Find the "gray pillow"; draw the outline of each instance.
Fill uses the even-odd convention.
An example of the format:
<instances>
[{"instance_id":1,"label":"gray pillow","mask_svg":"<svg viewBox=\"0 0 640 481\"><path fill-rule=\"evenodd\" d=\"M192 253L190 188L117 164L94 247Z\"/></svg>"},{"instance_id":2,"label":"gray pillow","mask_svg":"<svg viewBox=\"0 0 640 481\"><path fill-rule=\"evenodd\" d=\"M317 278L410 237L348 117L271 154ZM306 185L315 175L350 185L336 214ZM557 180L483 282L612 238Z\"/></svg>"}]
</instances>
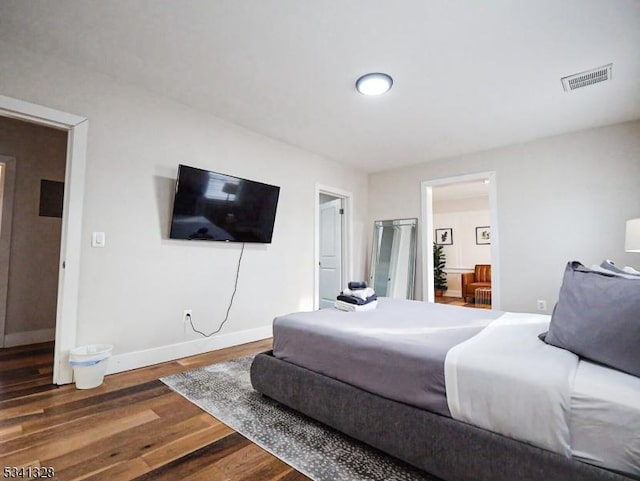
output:
<instances>
[{"instance_id":1,"label":"gray pillow","mask_svg":"<svg viewBox=\"0 0 640 481\"><path fill-rule=\"evenodd\" d=\"M558 301L553 312L549 330L544 339L546 343L568 350L580 356L636 376L640 376L640 282L636 279L631 279L589 269L578 262L571 262L566 267Z\"/></svg>"}]
</instances>

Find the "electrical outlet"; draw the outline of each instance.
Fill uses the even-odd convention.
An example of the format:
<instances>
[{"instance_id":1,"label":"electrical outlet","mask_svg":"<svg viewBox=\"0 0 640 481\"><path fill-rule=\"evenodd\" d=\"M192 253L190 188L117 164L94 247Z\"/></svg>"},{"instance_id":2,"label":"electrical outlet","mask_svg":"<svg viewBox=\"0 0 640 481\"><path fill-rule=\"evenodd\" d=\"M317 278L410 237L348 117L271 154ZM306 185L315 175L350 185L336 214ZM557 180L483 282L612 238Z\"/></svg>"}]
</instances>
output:
<instances>
[{"instance_id":1,"label":"electrical outlet","mask_svg":"<svg viewBox=\"0 0 640 481\"><path fill-rule=\"evenodd\" d=\"M193 314L191 309L187 309L183 311L183 321L184 323L188 323L192 318Z\"/></svg>"},{"instance_id":2,"label":"electrical outlet","mask_svg":"<svg viewBox=\"0 0 640 481\"><path fill-rule=\"evenodd\" d=\"M547 307L546 300L537 300L537 309L541 311L546 311Z\"/></svg>"}]
</instances>

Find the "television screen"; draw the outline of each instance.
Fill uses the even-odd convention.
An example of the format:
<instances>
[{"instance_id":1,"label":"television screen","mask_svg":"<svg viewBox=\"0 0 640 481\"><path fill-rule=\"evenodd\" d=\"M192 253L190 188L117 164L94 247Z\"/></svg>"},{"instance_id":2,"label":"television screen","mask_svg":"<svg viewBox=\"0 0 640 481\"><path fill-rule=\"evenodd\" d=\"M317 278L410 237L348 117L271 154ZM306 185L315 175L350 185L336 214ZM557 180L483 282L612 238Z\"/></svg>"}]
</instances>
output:
<instances>
[{"instance_id":1,"label":"television screen","mask_svg":"<svg viewBox=\"0 0 640 481\"><path fill-rule=\"evenodd\" d=\"M271 243L280 187L183 165L179 165L171 225L170 238L177 239L242 242Z\"/></svg>"}]
</instances>

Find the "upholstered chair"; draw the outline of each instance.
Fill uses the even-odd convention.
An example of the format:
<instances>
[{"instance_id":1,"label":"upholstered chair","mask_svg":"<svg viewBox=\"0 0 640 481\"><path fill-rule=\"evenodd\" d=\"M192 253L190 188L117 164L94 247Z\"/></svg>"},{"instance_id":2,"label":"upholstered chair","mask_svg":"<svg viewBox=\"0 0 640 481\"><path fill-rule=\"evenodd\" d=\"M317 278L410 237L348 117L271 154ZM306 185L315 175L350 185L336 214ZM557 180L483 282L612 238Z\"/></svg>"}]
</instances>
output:
<instances>
[{"instance_id":1,"label":"upholstered chair","mask_svg":"<svg viewBox=\"0 0 640 481\"><path fill-rule=\"evenodd\" d=\"M462 296L467 302L471 302L475 297L475 290L478 288L491 288L491 265L487 264L480 264L476 265L473 273L462 273Z\"/></svg>"}]
</instances>

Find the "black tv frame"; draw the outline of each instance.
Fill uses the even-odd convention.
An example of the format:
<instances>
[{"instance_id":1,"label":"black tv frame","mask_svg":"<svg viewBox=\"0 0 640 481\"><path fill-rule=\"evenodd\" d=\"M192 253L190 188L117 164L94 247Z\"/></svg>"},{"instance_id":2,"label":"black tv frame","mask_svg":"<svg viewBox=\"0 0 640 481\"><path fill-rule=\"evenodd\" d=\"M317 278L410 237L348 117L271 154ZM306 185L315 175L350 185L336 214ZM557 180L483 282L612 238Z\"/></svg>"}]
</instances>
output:
<instances>
[{"instance_id":1,"label":"black tv frame","mask_svg":"<svg viewBox=\"0 0 640 481\"><path fill-rule=\"evenodd\" d=\"M203 241L268 244L272 242L280 191L280 187L270 184L211 170L179 164L174 193L169 233L169 238L175 240L194 240ZM229 197L237 193L231 187L227 193L227 209L218 208L225 201L221 199L212 199L207 213L205 207L200 207L201 214L196 216L196 203L205 197L204 192L200 191L189 191L184 187L188 175L215 175L225 177L237 181L244 189L263 190L265 199L269 198L267 224L257 228L256 226L236 225L237 219L233 217L233 213L228 212L225 219L212 219L211 214L233 209L233 203L229 204ZM185 214L185 207L189 202L193 204L194 214Z\"/></svg>"}]
</instances>

